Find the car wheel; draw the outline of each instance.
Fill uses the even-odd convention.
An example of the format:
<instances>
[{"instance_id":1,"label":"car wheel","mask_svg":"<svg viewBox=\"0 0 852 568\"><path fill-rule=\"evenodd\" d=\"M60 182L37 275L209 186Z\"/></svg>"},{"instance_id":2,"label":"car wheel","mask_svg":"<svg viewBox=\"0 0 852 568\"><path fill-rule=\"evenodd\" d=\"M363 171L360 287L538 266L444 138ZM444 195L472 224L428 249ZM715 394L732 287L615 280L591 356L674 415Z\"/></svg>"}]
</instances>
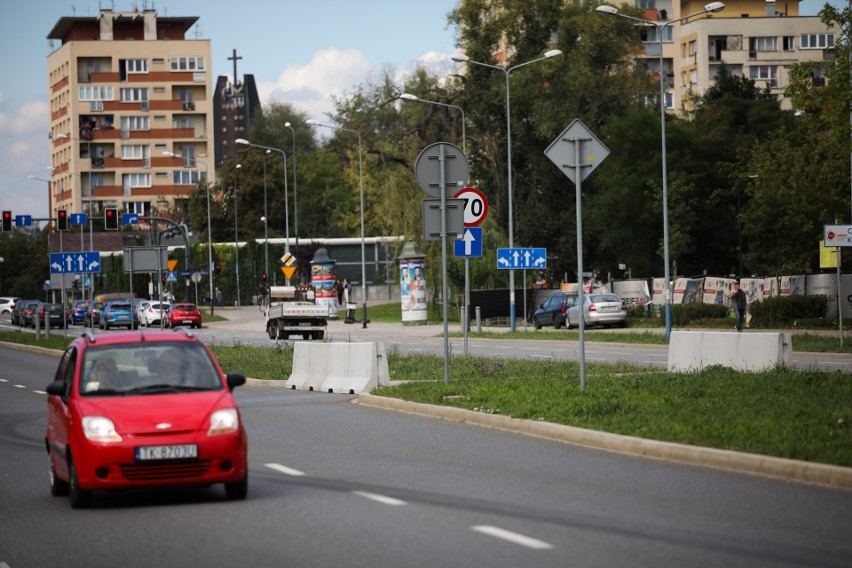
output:
<instances>
[{"instance_id":1,"label":"car wheel","mask_svg":"<svg viewBox=\"0 0 852 568\"><path fill-rule=\"evenodd\" d=\"M70 482L69 495L71 507L75 509L81 509L88 508L91 501L91 492L84 490L80 487L75 465L72 459L69 458L69 472Z\"/></svg>"},{"instance_id":2,"label":"car wheel","mask_svg":"<svg viewBox=\"0 0 852 568\"><path fill-rule=\"evenodd\" d=\"M275 327L271 325L267 325L267 333L270 340L275 340L277 335L277 331Z\"/></svg>"},{"instance_id":3,"label":"car wheel","mask_svg":"<svg viewBox=\"0 0 852 568\"><path fill-rule=\"evenodd\" d=\"M539 330L543 327L542 326L540 322L537 319L533 318L533 323L534 329Z\"/></svg>"},{"instance_id":4,"label":"car wheel","mask_svg":"<svg viewBox=\"0 0 852 568\"><path fill-rule=\"evenodd\" d=\"M558 319L554 319L553 325L555 330L558 330L562 328L563 322Z\"/></svg>"},{"instance_id":5,"label":"car wheel","mask_svg":"<svg viewBox=\"0 0 852 568\"><path fill-rule=\"evenodd\" d=\"M225 491L226 495L229 500L241 500L246 499L248 487L248 473L247 471L243 479L232 483L225 483Z\"/></svg>"},{"instance_id":6,"label":"car wheel","mask_svg":"<svg viewBox=\"0 0 852 568\"><path fill-rule=\"evenodd\" d=\"M48 454L49 462L49 478L51 495L56 496L64 496L68 495L70 486L67 482L58 478L56 474L52 456Z\"/></svg>"}]
</instances>

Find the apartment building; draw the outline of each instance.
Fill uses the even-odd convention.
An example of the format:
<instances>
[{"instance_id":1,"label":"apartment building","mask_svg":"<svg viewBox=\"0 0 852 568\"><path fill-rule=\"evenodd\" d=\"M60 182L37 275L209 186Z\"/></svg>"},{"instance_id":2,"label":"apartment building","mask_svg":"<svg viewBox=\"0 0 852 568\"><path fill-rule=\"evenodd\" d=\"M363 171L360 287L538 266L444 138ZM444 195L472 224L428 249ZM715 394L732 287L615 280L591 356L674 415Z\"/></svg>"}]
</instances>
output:
<instances>
[{"instance_id":1,"label":"apartment building","mask_svg":"<svg viewBox=\"0 0 852 568\"><path fill-rule=\"evenodd\" d=\"M215 183L213 156L213 107L210 41L186 37L198 17L158 17L155 10L124 12L102 9L96 17L61 17L47 37L62 44L47 57L51 118L50 122L52 181L50 188L50 212L53 217L58 209L99 216L105 208L116 207L123 212L146 215L169 209L179 218L188 215L187 196L202 176ZM164 152L171 152L181 157L165 157Z\"/></svg>"},{"instance_id":2,"label":"apartment building","mask_svg":"<svg viewBox=\"0 0 852 568\"><path fill-rule=\"evenodd\" d=\"M658 73L660 57L660 42L658 34L662 28L663 67L665 74L666 107L675 112L690 109L692 97L699 96L711 86L723 65L733 74L748 77L777 97L784 109L791 109L790 99L784 96L790 65L802 62L831 61L834 57L834 44L840 32L838 27L827 28L817 16L799 16L799 1L778 2L771 0L726 0L724 11L703 15L680 22L676 20L702 11L707 0L633 0L632 4L645 11L644 18L659 25L642 29L643 51L636 57L644 62L649 72ZM815 72L814 81L817 85L825 81L820 72Z\"/></svg>"}]
</instances>

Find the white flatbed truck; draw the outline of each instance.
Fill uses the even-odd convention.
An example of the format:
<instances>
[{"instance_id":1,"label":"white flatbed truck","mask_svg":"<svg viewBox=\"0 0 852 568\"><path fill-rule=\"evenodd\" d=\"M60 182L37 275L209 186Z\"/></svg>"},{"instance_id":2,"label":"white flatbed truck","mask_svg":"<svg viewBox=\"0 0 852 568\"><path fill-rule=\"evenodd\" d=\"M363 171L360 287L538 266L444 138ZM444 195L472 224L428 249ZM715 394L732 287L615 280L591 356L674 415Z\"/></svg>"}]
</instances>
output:
<instances>
[{"instance_id":1,"label":"white flatbed truck","mask_svg":"<svg viewBox=\"0 0 852 568\"><path fill-rule=\"evenodd\" d=\"M305 292L293 286L270 286L265 304L266 324L266 329L270 339L287 339L291 336L300 336L304 339L323 340L327 326L328 307L314 304L312 291Z\"/></svg>"}]
</instances>

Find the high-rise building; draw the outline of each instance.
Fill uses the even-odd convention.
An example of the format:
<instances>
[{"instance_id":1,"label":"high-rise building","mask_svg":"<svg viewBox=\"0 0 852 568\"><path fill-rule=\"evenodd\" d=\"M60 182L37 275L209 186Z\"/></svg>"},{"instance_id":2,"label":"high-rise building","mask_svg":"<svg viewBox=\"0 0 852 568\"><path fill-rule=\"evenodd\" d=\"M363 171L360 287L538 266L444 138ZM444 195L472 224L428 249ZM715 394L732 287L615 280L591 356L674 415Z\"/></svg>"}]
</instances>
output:
<instances>
[{"instance_id":1,"label":"high-rise building","mask_svg":"<svg viewBox=\"0 0 852 568\"><path fill-rule=\"evenodd\" d=\"M102 8L96 17L61 17L47 37L62 43L47 59L51 114L50 130L53 174L50 190L51 216L59 209L99 216L105 208L117 207L123 212L150 215L158 208L170 210L178 217L188 216L186 197L202 177L216 181L212 153L213 118L210 41L186 37L198 17L158 17L155 10L118 12ZM181 157L164 157L163 152L171 152Z\"/></svg>"}]
</instances>

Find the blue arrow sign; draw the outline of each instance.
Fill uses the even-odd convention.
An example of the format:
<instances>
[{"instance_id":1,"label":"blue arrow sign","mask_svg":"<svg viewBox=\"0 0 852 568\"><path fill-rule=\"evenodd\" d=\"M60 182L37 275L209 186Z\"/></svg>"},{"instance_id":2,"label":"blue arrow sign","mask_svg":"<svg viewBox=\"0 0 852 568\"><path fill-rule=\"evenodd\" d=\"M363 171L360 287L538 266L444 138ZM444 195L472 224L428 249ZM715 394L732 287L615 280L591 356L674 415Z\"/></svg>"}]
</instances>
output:
<instances>
[{"instance_id":1,"label":"blue arrow sign","mask_svg":"<svg viewBox=\"0 0 852 568\"><path fill-rule=\"evenodd\" d=\"M32 226L32 215L16 215L15 218L15 225L19 227Z\"/></svg>"},{"instance_id":2,"label":"blue arrow sign","mask_svg":"<svg viewBox=\"0 0 852 568\"><path fill-rule=\"evenodd\" d=\"M100 273L100 252L94 252L56 253L50 253L50 274L56 274L81 273L91 272L96 273Z\"/></svg>"},{"instance_id":3,"label":"blue arrow sign","mask_svg":"<svg viewBox=\"0 0 852 568\"><path fill-rule=\"evenodd\" d=\"M122 217L122 223L129 225L138 225L138 220L139 215L136 213L124 213Z\"/></svg>"},{"instance_id":4,"label":"blue arrow sign","mask_svg":"<svg viewBox=\"0 0 852 568\"><path fill-rule=\"evenodd\" d=\"M544 269L547 267L546 254L546 248L497 248L497 269Z\"/></svg>"},{"instance_id":5,"label":"blue arrow sign","mask_svg":"<svg viewBox=\"0 0 852 568\"><path fill-rule=\"evenodd\" d=\"M69 215L70 221L71 226L84 225L87 223L87 215L84 213L73 213Z\"/></svg>"},{"instance_id":6,"label":"blue arrow sign","mask_svg":"<svg viewBox=\"0 0 852 568\"><path fill-rule=\"evenodd\" d=\"M454 257L482 257L482 249L483 231L481 227L466 227L463 234L463 238L454 241Z\"/></svg>"}]
</instances>

